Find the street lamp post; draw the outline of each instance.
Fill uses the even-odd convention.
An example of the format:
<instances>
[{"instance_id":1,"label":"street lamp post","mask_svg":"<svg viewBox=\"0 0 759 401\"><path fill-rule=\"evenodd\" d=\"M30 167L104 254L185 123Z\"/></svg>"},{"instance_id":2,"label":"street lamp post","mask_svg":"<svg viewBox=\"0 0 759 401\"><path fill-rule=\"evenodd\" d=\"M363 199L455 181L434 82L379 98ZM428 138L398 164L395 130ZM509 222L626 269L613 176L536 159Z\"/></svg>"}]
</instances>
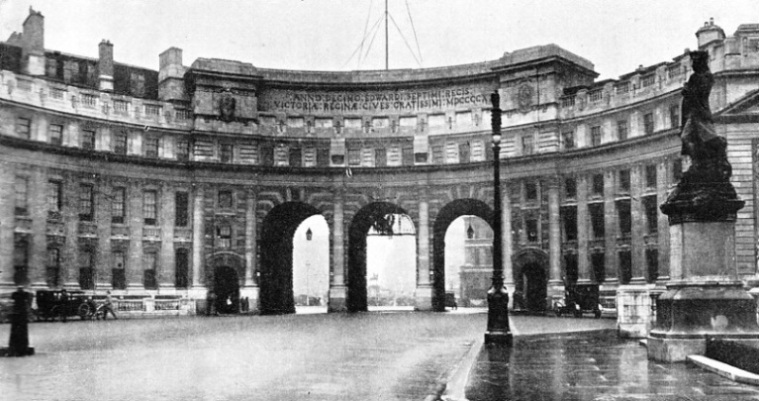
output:
<instances>
[{"instance_id":1,"label":"street lamp post","mask_svg":"<svg viewBox=\"0 0 759 401\"><path fill-rule=\"evenodd\" d=\"M491 115L492 129L492 137L494 157L494 205L493 228L494 235L493 240L493 267L492 286L488 292L488 317L487 330L485 334L485 343L489 345L512 346L512 335L509 328L508 309L509 296L504 286L502 252L501 203L500 180L500 158L501 120L500 97L497 90L491 94L492 111Z\"/></svg>"}]
</instances>

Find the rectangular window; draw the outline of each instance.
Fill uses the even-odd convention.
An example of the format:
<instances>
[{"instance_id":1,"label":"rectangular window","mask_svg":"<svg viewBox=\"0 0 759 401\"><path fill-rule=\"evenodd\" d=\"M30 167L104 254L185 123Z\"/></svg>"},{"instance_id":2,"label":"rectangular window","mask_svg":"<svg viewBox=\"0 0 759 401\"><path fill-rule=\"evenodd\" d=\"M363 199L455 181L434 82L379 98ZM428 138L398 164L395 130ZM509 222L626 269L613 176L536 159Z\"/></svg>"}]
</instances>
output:
<instances>
[{"instance_id":1,"label":"rectangular window","mask_svg":"<svg viewBox=\"0 0 759 401\"><path fill-rule=\"evenodd\" d=\"M60 253L59 249L55 248L48 248L47 252L46 273L46 282L49 287L53 288L59 286L60 282Z\"/></svg>"},{"instance_id":2,"label":"rectangular window","mask_svg":"<svg viewBox=\"0 0 759 401\"><path fill-rule=\"evenodd\" d=\"M644 88L650 86L652 86L655 82L655 74L651 74L640 78L641 87Z\"/></svg>"},{"instance_id":3,"label":"rectangular window","mask_svg":"<svg viewBox=\"0 0 759 401\"><path fill-rule=\"evenodd\" d=\"M225 163L232 163L233 161L233 145L229 144L221 144L220 147L220 162Z\"/></svg>"},{"instance_id":4,"label":"rectangular window","mask_svg":"<svg viewBox=\"0 0 759 401\"><path fill-rule=\"evenodd\" d=\"M526 182L525 185L525 197L527 202L533 202L537 201L538 197L538 191L536 183L532 182Z\"/></svg>"},{"instance_id":5,"label":"rectangular window","mask_svg":"<svg viewBox=\"0 0 759 401\"><path fill-rule=\"evenodd\" d=\"M176 139L176 155L178 161L189 161L189 157L190 151L189 141L185 139Z\"/></svg>"},{"instance_id":6,"label":"rectangular window","mask_svg":"<svg viewBox=\"0 0 759 401\"><path fill-rule=\"evenodd\" d=\"M125 101L118 100L114 100L113 103L114 113L122 115L126 115L128 110L127 107L128 103Z\"/></svg>"},{"instance_id":7,"label":"rectangular window","mask_svg":"<svg viewBox=\"0 0 759 401\"><path fill-rule=\"evenodd\" d=\"M597 284L602 284L605 280L605 254L601 252L596 252L591 254L591 263L595 280Z\"/></svg>"},{"instance_id":8,"label":"rectangular window","mask_svg":"<svg viewBox=\"0 0 759 401\"><path fill-rule=\"evenodd\" d=\"M603 239L605 235L604 203L593 203L588 205L591 223L593 238L596 239Z\"/></svg>"},{"instance_id":9,"label":"rectangular window","mask_svg":"<svg viewBox=\"0 0 759 401\"><path fill-rule=\"evenodd\" d=\"M646 262L648 274L648 282L655 282L658 278L658 249L646 249Z\"/></svg>"},{"instance_id":10,"label":"rectangular window","mask_svg":"<svg viewBox=\"0 0 759 401\"><path fill-rule=\"evenodd\" d=\"M89 130L83 130L81 136L81 145L82 149L87 150L95 150L95 137L96 139L95 131Z\"/></svg>"},{"instance_id":11,"label":"rectangular window","mask_svg":"<svg viewBox=\"0 0 759 401\"><path fill-rule=\"evenodd\" d=\"M652 234L656 234L658 231L658 214L657 195L642 197L642 201L645 215L646 215L647 233Z\"/></svg>"},{"instance_id":12,"label":"rectangular window","mask_svg":"<svg viewBox=\"0 0 759 401\"><path fill-rule=\"evenodd\" d=\"M112 287L115 289L126 289L126 262L125 255L122 251L117 251L112 253Z\"/></svg>"},{"instance_id":13,"label":"rectangular window","mask_svg":"<svg viewBox=\"0 0 759 401\"><path fill-rule=\"evenodd\" d=\"M143 280L144 288L149 290L153 290L158 288L157 277L157 253L151 251L145 253L143 257L143 274L144 272Z\"/></svg>"},{"instance_id":14,"label":"rectangular window","mask_svg":"<svg viewBox=\"0 0 759 401\"><path fill-rule=\"evenodd\" d=\"M112 206L111 211L112 219L112 223L120 224L124 224L125 213L125 209L126 189L122 187L118 187L112 189Z\"/></svg>"},{"instance_id":15,"label":"rectangular window","mask_svg":"<svg viewBox=\"0 0 759 401\"><path fill-rule=\"evenodd\" d=\"M657 186L657 165L647 165L645 168L645 178L646 188L655 189Z\"/></svg>"},{"instance_id":16,"label":"rectangular window","mask_svg":"<svg viewBox=\"0 0 759 401\"><path fill-rule=\"evenodd\" d=\"M155 158L159 157L158 156L159 142L159 138L155 137L146 137L144 147L146 157Z\"/></svg>"},{"instance_id":17,"label":"rectangular window","mask_svg":"<svg viewBox=\"0 0 759 401\"><path fill-rule=\"evenodd\" d=\"M619 182L618 180L618 189L620 193L629 193L631 185L630 176L630 170L620 170L618 173Z\"/></svg>"},{"instance_id":18,"label":"rectangular window","mask_svg":"<svg viewBox=\"0 0 759 401\"><path fill-rule=\"evenodd\" d=\"M187 192L175 192L175 227L186 227L189 222L188 210L189 206L189 197Z\"/></svg>"},{"instance_id":19,"label":"rectangular window","mask_svg":"<svg viewBox=\"0 0 759 401\"><path fill-rule=\"evenodd\" d=\"M626 120L618 120L617 123L617 136L618 140L626 140L628 137L628 121Z\"/></svg>"},{"instance_id":20,"label":"rectangular window","mask_svg":"<svg viewBox=\"0 0 759 401\"><path fill-rule=\"evenodd\" d=\"M672 128L676 128L680 126L680 106L678 105L673 105L669 107L670 121L670 125Z\"/></svg>"},{"instance_id":21,"label":"rectangular window","mask_svg":"<svg viewBox=\"0 0 759 401\"><path fill-rule=\"evenodd\" d=\"M595 174L592 178L592 190L591 195L596 196L603 196L604 190L604 178L603 174Z\"/></svg>"},{"instance_id":22,"label":"rectangular window","mask_svg":"<svg viewBox=\"0 0 759 401\"><path fill-rule=\"evenodd\" d=\"M50 125L49 128L49 142L52 144L57 145L61 145L62 143L63 126L61 125Z\"/></svg>"},{"instance_id":23,"label":"rectangular window","mask_svg":"<svg viewBox=\"0 0 759 401\"><path fill-rule=\"evenodd\" d=\"M114 132L113 139L113 149L114 153L124 155L127 153L127 133L122 131Z\"/></svg>"},{"instance_id":24,"label":"rectangular window","mask_svg":"<svg viewBox=\"0 0 759 401\"><path fill-rule=\"evenodd\" d=\"M84 107L89 108L95 108L96 104L96 96L91 94L82 94L82 103Z\"/></svg>"},{"instance_id":25,"label":"rectangular window","mask_svg":"<svg viewBox=\"0 0 759 401\"><path fill-rule=\"evenodd\" d=\"M220 248L230 248L231 246L232 230L230 225L225 224L216 228L217 233L217 240L216 245Z\"/></svg>"},{"instance_id":26,"label":"rectangular window","mask_svg":"<svg viewBox=\"0 0 759 401\"><path fill-rule=\"evenodd\" d=\"M16 134L21 138L30 139L31 135L31 120L26 118L19 117L16 121Z\"/></svg>"},{"instance_id":27,"label":"rectangular window","mask_svg":"<svg viewBox=\"0 0 759 401\"><path fill-rule=\"evenodd\" d=\"M533 139L533 135L527 135L522 137L522 154L525 155L529 155L534 153Z\"/></svg>"},{"instance_id":28,"label":"rectangular window","mask_svg":"<svg viewBox=\"0 0 759 401\"><path fill-rule=\"evenodd\" d=\"M573 241L577 240L577 208L574 206L568 206L560 208L561 218L563 223L564 233L564 241Z\"/></svg>"},{"instance_id":29,"label":"rectangular window","mask_svg":"<svg viewBox=\"0 0 759 401\"><path fill-rule=\"evenodd\" d=\"M576 199L577 191L576 184L576 180L573 178L566 178L564 182L565 183L564 187L565 191L565 199Z\"/></svg>"},{"instance_id":30,"label":"rectangular window","mask_svg":"<svg viewBox=\"0 0 759 401\"><path fill-rule=\"evenodd\" d=\"M618 216L619 228L620 235L623 237L629 237L631 234L631 207L630 200L618 200L616 204Z\"/></svg>"},{"instance_id":31,"label":"rectangular window","mask_svg":"<svg viewBox=\"0 0 759 401\"><path fill-rule=\"evenodd\" d=\"M538 221L535 219L527 219L525 222L527 233L527 242L537 242L539 238L538 231Z\"/></svg>"},{"instance_id":32,"label":"rectangular window","mask_svg":"<svg viewBox=\"0 0 759 401\"><path fill-rule=\"evenodd\" d=\"M81 289L86 290L94 289L94 253L90 250L85 249L80 251L78 256L79 272L79 284Z\"/></svg>"},{"instance_id":33,"label":"rectangular window","mask_svg":"<svg viewBox=\"0 0 759 401\"><path fill-rule=\"evenodd\" d=\"M653 113L647 113L643 115L644 121L644 131L645 135L652 135L654 132L654 122Z\"/></svg>"},{"instance_id":34,"label":"rectangular window","mask_svg":"<svg viewBox=\"0 0 759 401\"><path fill-rule=\"evenodd\" d=\"M28 214L28 177L17 176L14 183L15 201L15 215L19 216L23 216Z\"/></svg>"},{"instance_id":35,"label":"rectangular window","mask_svg":"<svg viewBox=\"0 0 759 401\"><path fill-rule=\"evenodd\" d=\"M145 113L147 116L151 116L156 117L160 115L161 108L160 106L152 105L145 105Z\"/></svg>"},{"instance_id":36,"label":"rectangular window","mask_svg":"<svg viewBox=\"0 0 759 401\"><path fill-rule=\"evenodd\" d=\"M157 192L153 190L148 190L143 192L143 210L144 224L152 226L156 225L157 215Z\"/></svg>"},{"instance_id":37,"label":"rectangular window","mask_svg":"<svg viewBox=\"0 0 759 401\"><path fill-rule=\"evenodd\" d=\"M569 131L567 132L563 132L562 135L562 140L564 149L574 149L575 147L574 133L573 131Z\"/></svg>"},{"instance_id":38,"label":"rectangular window","mask_svg":"<svg viewBox=\"0 0 759 401\"><path fill-rule=\"evenodd\" d=\"M79 219L83 221L92 221L94 213L94 196L93 185L89 184L80 184L79 195Z\"/></svg>"},{"instance_id":39,"label":"rectangular window","mask_svg":"<svg viewBox=\"0 0 759 401\"><path fill-rule=\"evenodd\" d=\"M233 203L232 192L230 191L219 191L218 198L218 207L221 209L229 209L233 208Z\"/></svg>"},{"instance_id":40,"label":"rectangular window","mask_svg":"<svg viewBox=\"0 0 759 401\"><path fill-rule=\"evenodd\" d=\"M177 249L175 252L175 287L179 289L184 289L189 287L189 255L187 249Z\"/></svg>"},{"instance_id":41,"label":"rectangular window","mask_svg":"<svg viewBox=\"0 0 759 401\"><path fill-rule=\"evenodd\" d=\"M13 256L14 275L13 279L15 285L27 285L29 281L28 274L29 243L25 236L21 240L14 241Z\"/></svg>"},{"instance_id":42,"label":"rectangular window","mask_svg":"<svg viewBox=\"0 0 759 401\"><path fill-rule=\"evenodd\" d=\"M600 146L601 144L601 127L599 126L594 126L592 127L591 128L591 146Z\"/></svg>"},{"instance_id":43,"label":"rectangular window","mask_svg":"<svg viewBox=\"0 0 759 401\"><path fill-rule=\"evenodd\" d=\"M628 250L618 251L619 266L620 282L622 284L629 284L632 277L632 258L631 251Z\"/></svg>"},{"instance_id":44,"label":"rectangular window","mask_svg":"<svg viewBox=\"0 0 759 401\"><path fill-rule=\"evenodd\" d=\"M49 180L48 185L47 198L48 210L50 214L54 214L59 218L62 205L62 182L55 180Z\"/></svg>"}]
</instances>

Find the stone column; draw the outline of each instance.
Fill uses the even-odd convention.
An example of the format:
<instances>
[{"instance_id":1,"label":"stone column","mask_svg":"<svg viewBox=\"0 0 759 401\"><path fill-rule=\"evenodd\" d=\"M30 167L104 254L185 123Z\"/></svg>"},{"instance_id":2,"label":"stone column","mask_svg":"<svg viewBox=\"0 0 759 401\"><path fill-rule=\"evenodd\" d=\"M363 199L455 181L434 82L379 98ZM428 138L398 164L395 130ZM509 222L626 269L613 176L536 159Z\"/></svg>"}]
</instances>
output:
<instances>
[{"instance_id":1,"label":"stone column","mask_svg":"<svg viewBox=\"0 0 759 401\"><path fill-rule=\"evenodd\" d=\"M512 294L514 289L512 250L513 243L512 228L512 214L511 201L508 182L504 182L502 186L502 223L502 256L504 283L504 287ZM513 303L513 295L510 299L510 303Z\"/></svg>"},{"instance_id":2,"label":"stone column","mask_svg":"<svg viewBox=\"0 0 759 401\"><path fill-rule=\"evenodd\" d=\"M658 216L657 221L658 259L658 276L657 281L663 283L669 280L670 276L669 245L670 242L668 217L659 210L657 205ZM668 159L657 164L657 203L661 204L667 199L668 191L668 176L667 171Z\"/></svg>"},{"instance_id":3,"label":"stone column","mask_svg":"<svg viewBox=\"0 0 759 401\"><path fill-rule=\"evenodd\" d=\"M48 206L47 203L47 181L43 172L39 170L35 169L28 178L28 210L31 220L31 233L28 244L28 277L30 284L36 287L46 287L47 236L46 235Z\"/></svg>"},{"instance_id":4,"label":"stone column","mask_svg":"<svg viewBox=\"0 0 759 401\"><path fill-rule=\"evenodd\" d=\"M345 260L344 221L344 195L339 188L334 197L333 223L331 243L332 247L332 278L329 293L328 309L330 312L335 311L343 311L347 310L347 306L346 301L347 293L345 285Z\"/></svg>"},{"instance_id":5,"label":"stone column","mask_svg":"<svg viewBox=\"0 0 759 401\"><path fill-rule=\"evenodd\" d=\"M588 177L584 175L579 177L579 181L577 185L577 204L578 246L577 250L578 254L578 284L588 284L591 280L589 261L589 222L588 199Z\"/></svg>"},{"instance_id":6,"label":"stone column","mask_svg":"<svg viewBox=\"0 0 759 401\"><path fill-rule=\"evenodd\" d=\"M127 211L130 241L125 275L128 290L144 290L143 278L144 274L143 257L143 232L144 220L142 208L143 197L142 188L142 184L138 182L132 182L128 185L126 194L128 211Z\"/></svg>"},{"instance_id":7,"label":"stone column","mask_svg":"<svg viewBox=\"0 0 759 401\"><path fill-rule=\"evenodd\" d=\"M549 285L554 286L559 286L563 284L561 278L561 240L560 217L559 192L559 182L557 177L553 177L548 183L549 243L549 260L550 270Z\"/></svg>"},{"instance_id":8,"label":"stone column","mask_svg":"<svg viewBox=\"0 0 759 401\"><path fill-rule=\"evenodd\" d=\"M613 170L605 173L604 182L604 228L605 238L604 251L605 279L603 284L607 286L614 286L618 284L618 269L617 240L619 230L615 199L614 174Z\"/></svg>"},{"instance_id":9,"label":"stone column","mask_svg":"<svg viewBox=\"0 0 759 401\"><path fill-rule=\"evenodd\" d=\"M240 295L249 299L250 310L258 310L259 290L257 276L257 217L256 213L257 205L257 193L252 189L248 189L246 196L245 233L245 283Z\"/></svg>"},{"instance_id":10,"label":"stone column","mask_svg":"<svg viewBox=\"0 0 759 401\"><path fill-rule=\"evenodd\" d=\"M417 259L418 279L415 297L415 310L431 310L433 293L430 281L430 260L428 202L428 194L426 188L421 188L418 193L419 199L418 207L419 211L417 246Z\"/></svg>"},{"instance_id":11,"label":"stone column","mask_svg":"<svg viewBox=\"0 0 759 401\"><path fill-rule=\"evenodd\" d=\"M14 169L10 162L4 161L0 161L0 288L13 288L14 280L13 282L14 270L13 263L14 229L15 225L14 208Z\"/></svg>"},{"instance_id":12,"label":"stone column","mask_svg":"<svg viewBox=\"0 0 759 401\"><path fill-rule=\"evenodd\" d=\"M644 238L646 223L646 218L642 203L643 183L641 177L641 172L643 169L641 165L633 165L630 170L630 192L631 220L632 224L631 229L632 275L631 284L644 284L648 275L645 254L645 242Z\"/></svg>"},{"instance_id":13,"label":"stone column","mask_svg":"<svg viewBox=\"0 0 759 401\"><path fill-rule=\"evenodd\" d=\"M193 212L192 216L193 220L192 247L192 289L200 292L195 296L204 296L205 291L202 279L204 261L203 258L204 254L203 250L204 240L204 218L203 214L204 194L204 190L202 186L196 184L193 200Z\"/></svg>"},{"instance_id":14,"label":"stone column","mask_svg":"<svg viewBox=\"0 0 759 401\"><path fill-rule=\"evenodd\" d=\"M175 212L176 207L175 202L175 193L172 187L167 184L163 184L158 194L159 197L158 202L159 206L158 225L161 229L161 237L160 260L157 275L159 290L175 292L176 265L174 241L174 231L176 219Z\"/></svg>"},{"instance_id":15,"label":"stone column","mask_svg":"<svg viewBox=\"0 0 759 401\"><path fill-rule=\"evenodd\" d=\"M61 260L60 281L63 287L78 289L77 276L78 278L78 269L77 262L79 242L78 235L78 196L79 184L77 180L67 179L63 182L62 216L64 221L65 244L61 253Z\"/></svg>"},{"instance_id":16,"label":"stone column","mask_svg":"<svg viewBox=\"0 0 759 401\"><path fill-rule=\"evenodd\" d=\"M97 250L94 256L95 260L94 274L95 290L104 290L112 288L111 232L111 204L110 197L106 194L110 194L107 181L100 179L96 182L94 199L95 203L94 207L95 211L94 220L96 225L97 239Z\"/></svg>"}]
</instances>

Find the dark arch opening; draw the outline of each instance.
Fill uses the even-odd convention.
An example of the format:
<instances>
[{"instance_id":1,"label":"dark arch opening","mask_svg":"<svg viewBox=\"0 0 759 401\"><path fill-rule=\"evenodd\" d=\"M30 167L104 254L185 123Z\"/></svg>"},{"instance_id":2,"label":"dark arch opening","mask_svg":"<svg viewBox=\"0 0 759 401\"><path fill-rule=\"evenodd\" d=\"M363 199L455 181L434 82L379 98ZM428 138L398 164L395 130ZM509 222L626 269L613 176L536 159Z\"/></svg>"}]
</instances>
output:
<instances>
[{"instance_id":1,"label":"dark arch opening","mask_svg":"<svg viewBox=\"0 0 759 401\"><path fill-rule=\"evenodd\" d=\"M216 309L219 313L230 314L239 312L239 299L240 291L239 278L236 270L232 267L228 265L217 265L214 269L214 293L216 297Z\"/></svg>"},{"instance_id":2,"label":"dark arch opening","mask_svg":"<svg viewBox=\"0 0 759 401\"><path fill-rule=\"evenodd\" d=\"M349 230L348 271L348 291L346 303L349 312L367 311L368 306L366 273L367 269L366 255L367 245L367 235L370 228L378 218L390 214L407 214L402 208L387 202L376 202L368 205L358 211L351 222Z\"/></svg>"},{"instance_id":3,"label":"dark arch opening","mask_svg":"<svg viewBox=\"0 0 759 401\"><path fill-rule=\"evenodd\" d=\"M471 215L479 217L492 226L493 218L493 212L492 208L480 200L472 199L458 199L449 203L442 208L436 217L433 228L433 293L432 306L434 311L445 311L445 235L448 228L453 221L459 217L467 215Z\"/></svg>"},{"instance_id":4,"label":"dark arch opening","mask_svg":"<svg viewBox=\"0 0 759 401\"><path fill-rule=\"evenodd\" d=\"M263 220L261 235L261 260L259 285L260 289L260 313L265 314L280 314L295 313L295 309L293 289L293 239L295 231L304 220L313 215L320 213L315 207L299 202L288 202L279 205L272 209Z\"/></svg>"},{"instance_id":5,"label":"dark arch opening","mask_svg":"<svg viewBox=\"0 0 759 401\"><path fill-rule=\"evenodd\" d=\"M544 312L547 308L548 262L548 256L544 251L537 249L524 249L514 256L514 275L515 281L514 304L514 309L521 309L536 312Z\"/></svg>"}]
</instances>

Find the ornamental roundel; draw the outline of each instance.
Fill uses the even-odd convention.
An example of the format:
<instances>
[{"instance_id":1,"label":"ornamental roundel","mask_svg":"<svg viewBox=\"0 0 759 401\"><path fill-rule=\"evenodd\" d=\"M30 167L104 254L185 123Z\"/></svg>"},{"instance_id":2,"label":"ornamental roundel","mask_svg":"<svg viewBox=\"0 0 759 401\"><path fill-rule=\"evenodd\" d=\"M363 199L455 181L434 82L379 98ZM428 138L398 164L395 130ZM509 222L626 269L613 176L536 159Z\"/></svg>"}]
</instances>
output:
<instances>
[{"instance_id":1,"label":"ornamental roundel","mask_svg":"<svg viewBox=\"0 0 759 401\"><path fill-rule=\"evenodd\" d=\"M514 102L517 106L521 112L527 112L533 103L534 89L530 84L525 82L518 87L515 96Z\"/></svg>"}]
</instances>

